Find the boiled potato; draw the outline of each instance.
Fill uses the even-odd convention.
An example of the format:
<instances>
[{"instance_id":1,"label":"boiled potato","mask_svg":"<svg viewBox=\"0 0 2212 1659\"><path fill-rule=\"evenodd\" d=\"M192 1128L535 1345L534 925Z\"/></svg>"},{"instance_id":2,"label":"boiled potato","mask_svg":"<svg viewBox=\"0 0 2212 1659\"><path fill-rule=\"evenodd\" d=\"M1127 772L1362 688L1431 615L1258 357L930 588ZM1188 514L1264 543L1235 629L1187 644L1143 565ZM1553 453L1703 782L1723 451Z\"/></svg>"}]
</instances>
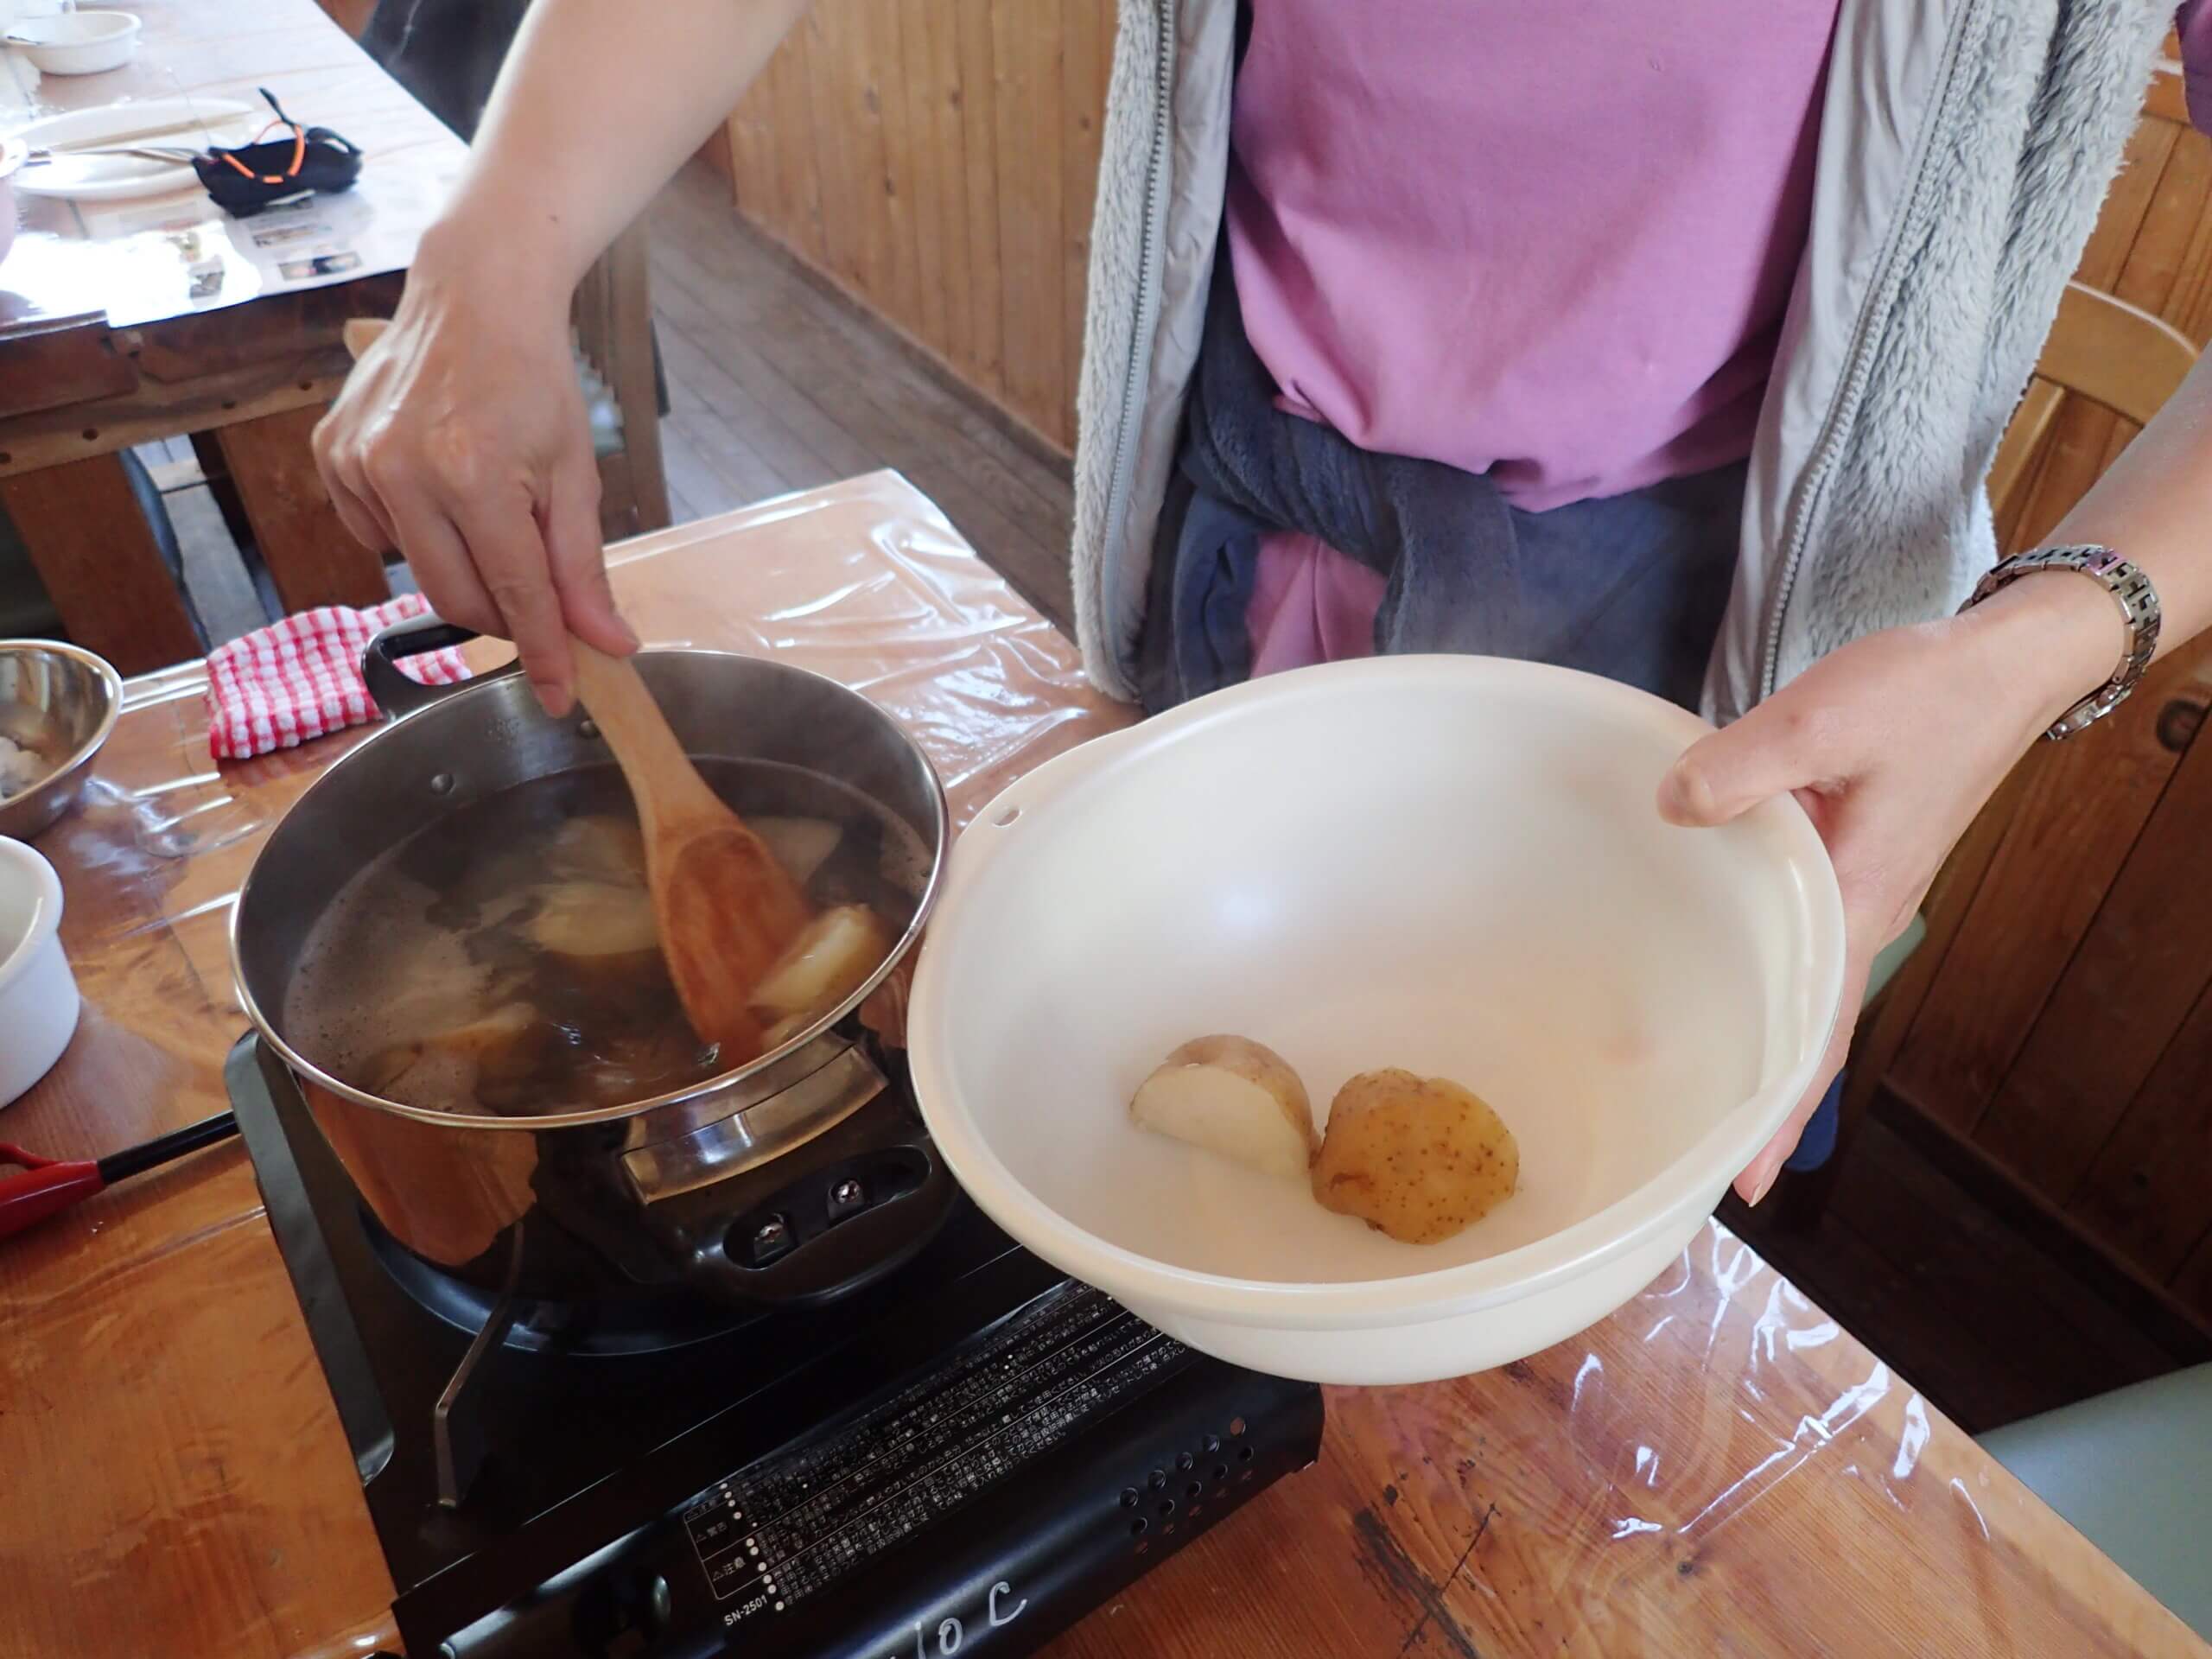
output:
<instances>
[{"instance_id":1,"label":"boiled potato","mask_svg":"<svg viewBox=\"0 0 2212 1659\"><path fill-rule=\"evenodd\" d=\"M644 886L645 861L641 826L634 817L593 815L563 821L538 855L542 871L557 880L573 880L616 885Z\"/></svg>"},{"instance_id":2,"label":"boiled potato","mask_svg":"<svg viewBox=\"0 0 2212 1659\"><path fill-rule=\"evenodd\" d=\"M817 1016L853 992L882 963L893 943L881 920L866 906L852 905L825 911L813 919L769 971L752 995L752 1006L772 1028L790 1015Z\"/></svg>"},{"instance_id":3,"label":"boiled potato","mask_svg":"<svg viewBox=\"0 0 2212 1659\"><path fill-rule=\"evenodd\" d=\"M526 1004L507 1004L428 1038L392 1046L372 1057L363 1067L359 1086L408 1104L451 1105L483 1094L485 1084L508 1084L535 1072L553 1031Z\"/></svg>"},{"instance_id":4,"label":"boiled potato","mask_svg":"<svg viewBox=\"0 0 2212 1659\"><path fill-rule=\"evenodd\" d=\"M1471 1090L1446 1078L1423 1078L1394 1069L1363 1073L1351 1079L1336 1096L1311 1176L1314 1196L1325 1208L1359 1218L1392 1238L1412 1243L1435 1243L1460 1232L1512 1193L1517 1182L1519 1157L1514 1137L1494 1110Z\"/></svg>"},{"instance_id":5,"label":"boiled potato","mask_svg":"<svg viewBox=\"0 0 2212 1659\"><path fill-rule=\"evenodd\" d=\"M539 906L524 924L524 931L537 946L556 955L586 961L597 958L625 957L658 950L658 937L651 893L644 886L580 880L538 889Z\"/></svg>"},{"instance_id":6,"label":"boiled potato","mask_svg":"<svg viewBox=\"0 0 2212 1659\"><path fill-rule=\"evenodd\" d=\"M763 817L747 821L778 862L800 887L804 887L834 851L844 834L842 826L833 821L820 818Z\"/></svg>"},{"instance_id":7,"label":"boiled potato","mask_svg":"<svg viewBox=\"0 0 2212 1659\"><path fill-rule=\"evenodd\" d=\"M1304 1177L1318 1144L1309 1098L1300 1077L1278 1054L1255 1041L1229 1034L1198 1038L1174 1051L1141 1085L1131 1103L1131 1116L1136 1125L1230 1158L1269 1174L1290 1178Z\"/></svg>"}]
</instances>

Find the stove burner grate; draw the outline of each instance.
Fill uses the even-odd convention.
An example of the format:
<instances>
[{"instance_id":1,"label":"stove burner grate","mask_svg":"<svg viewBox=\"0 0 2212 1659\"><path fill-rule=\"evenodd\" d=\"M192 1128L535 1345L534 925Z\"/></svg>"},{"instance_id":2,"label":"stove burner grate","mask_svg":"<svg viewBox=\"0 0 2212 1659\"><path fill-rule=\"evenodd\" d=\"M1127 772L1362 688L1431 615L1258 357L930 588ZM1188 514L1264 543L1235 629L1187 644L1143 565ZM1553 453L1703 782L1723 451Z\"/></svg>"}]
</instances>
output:
<instances>
[{"instance_id":1,"label":"stove burner grate","mask_svg":"<svg viewBox=\"0 0 2212 1659\"><path fill-rule=\"evenodd\" d=\"M416 1304L461 1334L474 1338L503 1311L512 1316L502 1345L524 1351L613 1357L645 1355L679 1349L727 1334L763 1319L766 1311L721 1305L684 1287L639 1286L633 1295L586 1304L505 1296L458 1278L404 1249L363 1205L359 1211L364 1232L379 1264Z\"/></svg>"}]
</instances>

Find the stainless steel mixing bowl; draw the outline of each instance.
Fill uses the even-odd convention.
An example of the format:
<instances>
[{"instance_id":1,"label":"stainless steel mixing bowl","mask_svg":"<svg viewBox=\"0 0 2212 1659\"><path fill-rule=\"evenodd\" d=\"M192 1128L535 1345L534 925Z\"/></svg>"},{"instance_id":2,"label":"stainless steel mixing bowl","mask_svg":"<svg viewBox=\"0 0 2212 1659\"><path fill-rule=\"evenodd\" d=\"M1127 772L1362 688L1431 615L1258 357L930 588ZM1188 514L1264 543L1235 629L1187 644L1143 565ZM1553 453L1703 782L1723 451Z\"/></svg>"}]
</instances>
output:
<instances>
[{"instance_id":1,"label":"stainless steel mixing bowl","mask_svg":"<svg viewBox=\"0 0 2212 1659\"><path fill-rule=\"evenodd\" d=\"M93 759L113 729L122 704L122 681L105 660L82 649L48 639L0 639L0 735L54 763L54 770L27 791L0 802L0 835L27 842L46 830L80 799L90 779Z\"/></svg>"}]
</instances>

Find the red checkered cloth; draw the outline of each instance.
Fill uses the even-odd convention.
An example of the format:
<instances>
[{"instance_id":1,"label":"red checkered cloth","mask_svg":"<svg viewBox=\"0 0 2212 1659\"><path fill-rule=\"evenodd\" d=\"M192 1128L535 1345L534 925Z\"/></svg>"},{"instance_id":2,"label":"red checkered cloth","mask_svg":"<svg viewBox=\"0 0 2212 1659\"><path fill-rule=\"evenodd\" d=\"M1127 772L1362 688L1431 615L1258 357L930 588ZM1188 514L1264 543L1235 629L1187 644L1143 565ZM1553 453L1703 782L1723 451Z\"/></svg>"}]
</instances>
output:
<instances>
[{"instance_id":1,"label":"red checkered cloth","mask_svg":"<svg viewBox=\"0 0 2212 1659\"><path fill-rule=\"evenodd\" d=\"M428 605L419 595L407 594L367 609L325 607L293 615L218 648L208 658L209 750L218 760L238 760L286 748L381 716L362 679L359 664L366 643L379 629L427 612ZM455 647L398 660L402 671L424 684L448 684L467 678L469 671Z\"/></svg>"}]
</instances>

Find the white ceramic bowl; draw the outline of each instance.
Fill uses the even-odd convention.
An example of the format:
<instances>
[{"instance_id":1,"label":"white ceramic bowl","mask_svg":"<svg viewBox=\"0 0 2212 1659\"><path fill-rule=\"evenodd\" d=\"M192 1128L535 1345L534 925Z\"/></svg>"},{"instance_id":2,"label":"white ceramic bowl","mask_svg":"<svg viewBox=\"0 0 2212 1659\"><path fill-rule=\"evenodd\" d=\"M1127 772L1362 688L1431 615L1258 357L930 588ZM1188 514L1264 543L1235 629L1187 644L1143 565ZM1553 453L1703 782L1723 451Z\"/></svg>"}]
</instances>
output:
<instances>
[{"instance_id":1,"label":"white ceramic bowl","mask_svg":"<svg viewBox=\"0 0 2212 1659\"><path fill-rule=\"evenodd\" d=\"M6 42L19 48L36 67L45 73L67 76L101 73L121 67L135 54L142 29L141 18L130 13L110 10L80 10L21 20L7 29Z\"/></svg>"},{"instance_id":2,"label":"white ceramic bowl","mask_svg":"<svg viewBox=\"0 0 2212 1659\"><path fill-rule=\"evenodd\" d=\"M1721 830L1679 830L1657 817L1656 787L1703 723L1654 697L1587 675L1496 659L1435 657L1334 664L1243 685L1062 757L1012 785L958 842L918 968L908 1027L917 1095L938 1147L981 1207L1024 1245L1198 1350L1268 1372L1330 1382L1393 1383L1452 1376L1535 1353L1603 1318L1662 1271L1808 1086L1840 1007L1844 950L1841 903L1825 848L1794 800L1774 801ZM1522 1186L1488 1217L1441 1245L1405 1246L1316 1205L1307 1191L1134 1128L1126 1103L1147 1072L1185 1039L1233 1032L1275 1046L1300 1073L1319 1111L1353 1072L1389 1065L1459 1079L1491 1101L1520 1141Z\"/></svg>"},{"instance_id":3,"label":"white ceramic bowl","mask_svg":"<svg viewBox=\"0 0 2212 1659\"><path fill-rule=\"evenodd\" d=\"M16 236L18 226L14 179L28 156L28 147L20 139L0 137L0 264L3 264Z\"/></svg>"},{"instance_id":4,"label":"white ceramic bowl","mask_svg":"<svg viewBox=\"0 0 2212 1659\"><path fill-rule=\"evenodd\" d=\"M57 937L62 906L61 884L52 866L39 853L20 842L0 836L0 1107L14 1101L45 1075L67 1046L78 1022L80 1007L78 988Z\"/></svg>"}]
</instances>

